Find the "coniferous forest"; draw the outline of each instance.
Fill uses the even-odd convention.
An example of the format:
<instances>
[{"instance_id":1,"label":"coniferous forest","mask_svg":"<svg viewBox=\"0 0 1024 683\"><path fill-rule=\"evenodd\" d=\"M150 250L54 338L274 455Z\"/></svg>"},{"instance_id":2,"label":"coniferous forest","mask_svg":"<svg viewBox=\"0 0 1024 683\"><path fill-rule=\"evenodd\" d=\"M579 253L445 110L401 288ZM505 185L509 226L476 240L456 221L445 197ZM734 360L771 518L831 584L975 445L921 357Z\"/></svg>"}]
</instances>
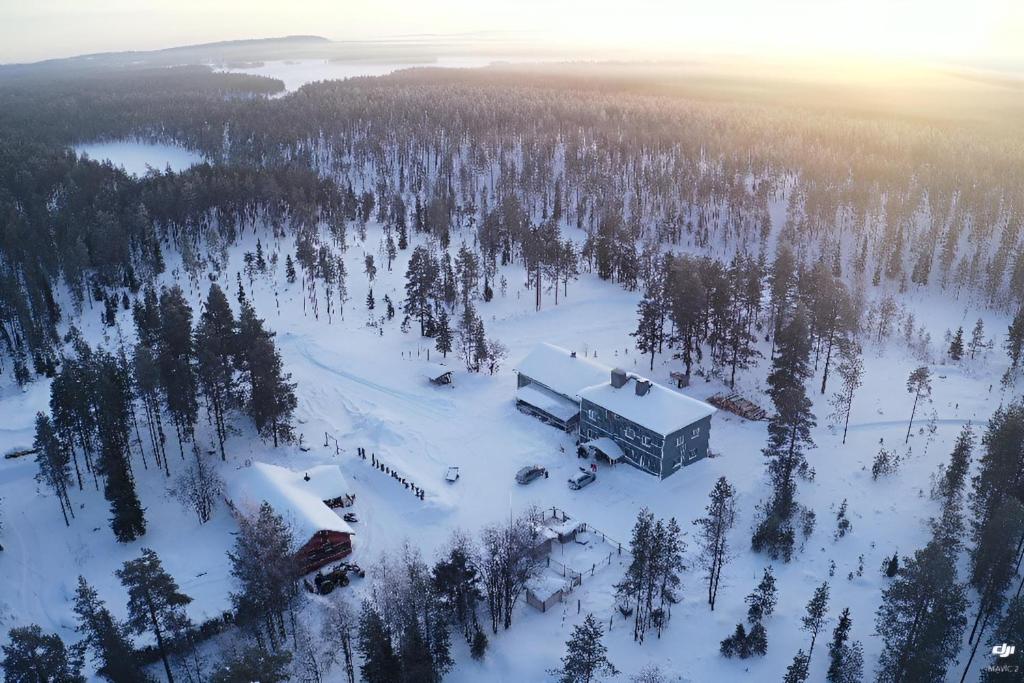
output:
<instances>
[{"instance_id":1,"label":"coniferous forest","mask_svg":"<svg viewBox=\"0 0 1024 683\"><path fill-rule=\"evenodd\" d=\"M514 634L560 621L556 656L533 662L532 674L566 682L698 680L710 670L737 681L751 666L761 680L904 683L951 680L1020 681L989 661L994 643L1024 644L1024 402L1024 142L1011 105L983 115L830 103L828 90L723 87L640 66L566 64L417 69L308 84L287 93L283 81L194 65L0 69L0 386L12 396L46 385L47 405L33 414L30 443L7 459L34 463L18 490L36 489L66 531L101 497L107 528L94 528L131 555L99 577L69 563L63 628L20 623L0 596L4 681L312 681L423 682L500 675ZM466 443L506 429L506 442L575 471L579 440L507 416L494 427L485 409L436 392L421 406L423 386L391 386L365 361L399 362L361 348L402 334L401 361L436 361L457 372L454 393L507 383L526 347L579 322L553 314L578 298L588 304L586 320L618 345L603 344L600 359L668 384L752 397L765 409L763 423L716 415L711 456L662 482L628 478L607 505L569 500L593 516L582 531L613 548L603 560L614 578L561 565L571 585L557 605L534 615L533 599L559 556L537 553L560 499L495 497L490 516L451 517L473 483L438 475L460 459L415 430L477 422ZM363 576L340 597L311 595L294 557L305 539L267 502L247 515L226 512L232 476L258 459L312 467L309 452L364 460L371 460L342 467L362 499L354 541ZM154 550L167 524L151 491L176 502L195 529L232 525L221 561L223 614L200 605L203 582L169 569L178 558ZM82 143L126 141L175 145L203 157L187 169L153 168L140 176L75 151ZM709 635L696 670L678 661L634 667L696 619ZM335 329L315 371L340 388L305 393L284 349L319 352L309 321ZM915 308L927 297L964 312L947 331ZM0 548L23 521L0 499ZM885 377L884 401L861 390L874 365ZM444 543L422 548L416 538L428 524L444 528ZM965 377L980 396L962 398L942 383ZM579 332L581 356L598 359L598 344ZM373 401L410 401L396 417ZM902 519L894 501L918 506L916 518ZM363 402L346 381L379 392ZM840 479L833 458L857 459ZM653 504L639 485L664 488ZM871 530L858 551L840 549ZM336 426L323 406L345 411Z\"/></svg>"}]
</instances>

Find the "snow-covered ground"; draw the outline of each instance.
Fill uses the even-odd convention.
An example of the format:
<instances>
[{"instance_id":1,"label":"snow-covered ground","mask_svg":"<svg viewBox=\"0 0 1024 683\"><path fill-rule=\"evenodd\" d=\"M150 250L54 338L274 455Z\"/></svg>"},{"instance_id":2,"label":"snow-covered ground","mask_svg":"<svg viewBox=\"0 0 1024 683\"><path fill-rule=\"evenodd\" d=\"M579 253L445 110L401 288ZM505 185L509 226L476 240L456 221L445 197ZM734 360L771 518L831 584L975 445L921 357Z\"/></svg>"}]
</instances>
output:
<instances>
[{"instance_id":1,"label":"snow-covered ground","mask_svg":"<svg viewBox=\"0 0 1024 683\"><path fill-rule=\"evenodd\" d=\"M134 140L120 140L75 145L75 152L80 156L84 155L95 161L103 162L108 161L124 170L129 174L137 176L144 176L150 168L161 171L169 167L172 171L179 172L204 161L203 156L178 145L146 142Z\"/></svg>"},{"instance_id":2,"label":"snow-covered ground","mask_svg":"<svg viewBox=\"0 0 1024 683\"><path fill-rule=\"evenodd\" d=\"M612 661L627 675L651 661L685 681L779 680L798 648L808 645L798 622L815 586L827 578L832 585L831 616L848 606L870 670L881 646L872 626L883 583L878 567L892 552L910 553L926 541L925 521L937 508L928 496L930 474L948 457L955 436L966 422L982 425L1004 398L997 383L1005 360L1000 350L957 365L936 366L932 401L920 407L907 458L895 476L872 482L869 468L881 442L902 454L911 404L905 377L920 363L898 340L865 347L866 379L855 399L847 444L829 424L828 398L813 391L818 425L809 459L817 474L814 483L800 482L799 499L818 513L817 530L790 564L774 563L781 603L767 624L769 655L759 660L725 660L718 653L718 644L745 615L744 599L770 560L748 551L756 504L768 495L761 451L766 427L720 411L712 419L711 446L717 457L700 461L661 481L627 466L599 469L598 482L580 491L569 490L565 481L578 465L572 437L518 412L513 403L516 361L543 340L646 375L648 359L632 349L638 295L586 273L570 284L566 298L546 294L539 313L518 264L501 270L509 287L478 307L488 333L508 345L510 357L496 376L468 374L451 354L446 362L456 368L454 387L434 387L422 376L425 362L440 360L431 340L399 331L400 315L385 324L383 336L367 325L364 252L377 256L378 275L372 287L380 316L384 294L400 303L409 250L400 253L390 272L379 253L381 230L371 224L365 244L350 230L346 259L349 297L343 319L313 316L300 284L285 283L283 260L294 244L260 233L266 253L279 253L276 271L245 286L276 336L286 367L298 385L297 431L308 451L297 444L276 449L254 437L243 419L229 441L225 480L250 459L297 468L337 462L357 493L354 559L365 567L408 541L430 558L456 528L471 532L531 506L558 507L625 544L638 510L647 505L657 517L675 516L686 531L702 512L715 479L724 475L738 488L739 519L732 538L735 557L725 569L717 609L709 612L699 569L686 572L683 598L662 638L634 645L631 630L614 609L614 584L623 574L618 563L597 572L560 605L543 614L521 603L511 629L496 636L484 662L474 662L460 642L449 682L540 681L558 661L572 627L591 611L611 629L606 639ZM145 547L154 548L193 602L188 609L197 620L226 610L231 583L225 551L231 547L236 524L222 505L204 526L168 494L170 483L154 468L136 473L149 531L138 543L116 544L109 529L107 505L89 480L85 492L71 491L77 518L65 529L56 499L34 482L35 463L24 459L0 460L0 490L5 518L0 544L0 631L32 621L74 640L70 600L78 573L88 577L119 616L126 602L112 571ZM47 406L49 384L41 379L22 391L5 383L0 389L0 452L31 444L33 415ZM907 294L916 316L940 346L944 330L985 317L988 334L1003 337L1007 321L993 313L967 310L967 304L928 294ZM102 327L99 309L86 307L80 325L93 344L134 335L130 315L122 310L117 328ZM360 445L427 491L424 502L354 454ZM767 406L762 390L768 365L762 364L740 375L737 390ZM235 272L243 269L243 251L255 249L256 235L247 234L245 243L231 250L231 266L219 280L234 301ZM552 476L517 486L513 474L526 464L542 464ZM835 513L847 498L853 534L834 542ZM700 399L723 389L722 383L697 379L685 393ZM678 365L667 352L656 359L653 378L663 383ZM828 663L822 648L812 662L811 680L822 680ZM196 311L208 284L191 287L181 278ZM458 465L460 481L447 484L444 471ZM185 467L170 447L172 475ZM935 436L920 432L933 417ZM175 271L175 255L168 253L169 279ZM199 434L209 443L210 431L203 421ZM356 601L360 582L346 589ZM855 575L863 555L863 576Z\"/></svg>"}]
</instances>

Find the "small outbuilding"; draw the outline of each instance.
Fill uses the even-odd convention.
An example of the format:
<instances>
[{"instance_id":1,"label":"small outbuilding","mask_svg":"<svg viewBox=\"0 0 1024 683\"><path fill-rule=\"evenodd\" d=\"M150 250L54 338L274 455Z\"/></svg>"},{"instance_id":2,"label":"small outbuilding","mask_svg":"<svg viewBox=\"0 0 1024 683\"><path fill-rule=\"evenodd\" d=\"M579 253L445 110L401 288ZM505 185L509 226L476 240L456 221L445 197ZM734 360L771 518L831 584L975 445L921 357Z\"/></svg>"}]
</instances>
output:
<instances>
[{"instance_id":1,"label":"small outbuilding","mask_svg":"<svg viewBox=\"0 0 1024 683\"><path fill-rule=\"evenodd\" d=\"M426 363L424 369L424 373L427 379L433 384L441 386L444 385L451 385L453 382L453 370L449 367L445 365L436 363Z\"/></svg>"},{"instance_id":2,"label":"small outbuilding","mask_svg":"<svg viewBox=\"0 0 1024 683\"><path fill-rule=\"evenodd\" d=\"M329 465L302 471L295 471L267 463L258 462L239 471L229 486L228 503L235 514L249 516L256 514L264 501L290 525L298 545L296 559L303 574L307 574L352 553L353 529L330 507L330 503L350 495L346 480L337 467Z\"/></svg>"}]
</instances>

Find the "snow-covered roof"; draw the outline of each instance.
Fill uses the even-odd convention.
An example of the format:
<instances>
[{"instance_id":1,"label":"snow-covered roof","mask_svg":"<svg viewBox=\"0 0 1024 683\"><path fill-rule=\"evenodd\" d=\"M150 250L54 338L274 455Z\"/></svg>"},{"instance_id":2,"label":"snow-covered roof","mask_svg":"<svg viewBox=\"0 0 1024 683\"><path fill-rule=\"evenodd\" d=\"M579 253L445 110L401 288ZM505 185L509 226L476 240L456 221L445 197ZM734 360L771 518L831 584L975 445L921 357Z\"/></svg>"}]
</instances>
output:
<instances>
[{"instance_id":1,"label":"snow-covered roof","mask_svg":"<svg viewBox=\"0 0 1024 683\"><path fill-rule=\"evenodd\" d=\"M526 582L525 586L536 598L545 603L560 592L568 592L569 587L567 579L548 573L544 573L530 579Z\"/></svg>"},{"instance_id":2,"label":"snow-covered roof","mask_svg":"<svg viewBox=\"0 0 1024 683\"><path fill-rule=\"evenodd\" d=\"M581 398L585 399L656 433L666 436L715 413L716 409L708 404L652 382L646 394L642 396L636 394L635 387L638 376L630 374L627 383L619 388L614 388L609 381L586 388L580 392Z\"/></svg>"},{"instance_id":3,"label":"snow-covered roof","mask_svg":"<svg viewBox=\"0 0 1024 683\"><path fill-rule=\"evenodd\" d=\"M322 501L326 501L352 493L349 483L337 465L321 465L303 470L295 483L299 486L315 495Z\"/></svg>"},{"instance_id":4,"label":"snow-covered roof","mask_svg":"<svg viewBox=\"0 0 1024 683\"><path fill-rule=\"evenodd\" d=\"M325 530L353 534L353 529L322 501L326 499L320 495L323 490L336 490L333 486L345 481L339 470L336 476L328 471L332 467L337 470L337 466L325 466L299 472L267 463L256 462L240 471L229 484L229 495L232 503L242 514L256 514L264 501L292 527L298 541L305 544L316 532ZM303 476L310 472L310 481L306 482ZM346 491L329 496L344 495ZM322 482L313 486L314 481Z\"/></svg>"},{"instance_id":5,"label":"snow-covered roof","mask_svg":"<svg viewBox=\"0 0 1024 683\"><path fill-rule=\"evenodd\" d=\"M440 363L428 362L424 362L422 365L422 370L425 376L431 379L435 379L442 376L447 373L453 372L455 370L451 367Z\"/></svg>"},{"instance_id":6,"label":"snow-covered roof","mask_svg":"<svg viewBox=\"0 0 1024 683\"><path fill-rule=\"evenodd\" d=\"M582 389L610 379L610 368L590 359L580 356L573 356L569 350L547 343L540 343L515 367L517 372L545 385L552 390L569 398L577 398Z\"/></svg>"},{"instance_id":7,"label":"snow-covered roof","mask_svg":"<svg viewBox=\"0 0 1024 683\"><path fill-rule=\"evenodd\" d=\"M601 451L609 460L616 461L620 460L624 458L624 453L621 447L609 437L600 437L589 441L584 445L593 447Z\"/></svg>"},{"instance_id":8,"label":"snow-covered roof","mask_svg":"<svg viewBox=\"0 0 1024 683\"><path fill-rule=\"evenodd\" d=\"M579 413L579 403L536 384L531 384L517 388L516 395L518 399L543 411L548 414L565 422Z\"/></svg>"}]
</instances>

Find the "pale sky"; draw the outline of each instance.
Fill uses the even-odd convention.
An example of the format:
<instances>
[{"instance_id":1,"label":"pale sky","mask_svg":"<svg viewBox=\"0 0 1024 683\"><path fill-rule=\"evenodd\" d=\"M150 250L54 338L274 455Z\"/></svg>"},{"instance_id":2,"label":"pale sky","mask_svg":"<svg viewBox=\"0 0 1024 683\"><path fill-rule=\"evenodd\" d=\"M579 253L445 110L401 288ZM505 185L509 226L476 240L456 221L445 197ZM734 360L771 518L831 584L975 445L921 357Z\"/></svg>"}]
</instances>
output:
<instances>
[{"instance_id":1,"label":"pale sky","mask_svg":"<svg viewBox=\"0 0 1024 683\"><path fill-rule=\"evenodd\" d=\"M200 42L293 34L314 34L337 40L387 38L406 34L502 31L536 45L572 50L607 49L613 57L628 51L647 56L683 56L694 53L761 54L789 57L845 57L933 59L1024 64L1024 0L515 0L503 2L484 0L63 0L0 0L0 63L37 60L92 52L153 49Z\"/></svg>"}]
</instances>

